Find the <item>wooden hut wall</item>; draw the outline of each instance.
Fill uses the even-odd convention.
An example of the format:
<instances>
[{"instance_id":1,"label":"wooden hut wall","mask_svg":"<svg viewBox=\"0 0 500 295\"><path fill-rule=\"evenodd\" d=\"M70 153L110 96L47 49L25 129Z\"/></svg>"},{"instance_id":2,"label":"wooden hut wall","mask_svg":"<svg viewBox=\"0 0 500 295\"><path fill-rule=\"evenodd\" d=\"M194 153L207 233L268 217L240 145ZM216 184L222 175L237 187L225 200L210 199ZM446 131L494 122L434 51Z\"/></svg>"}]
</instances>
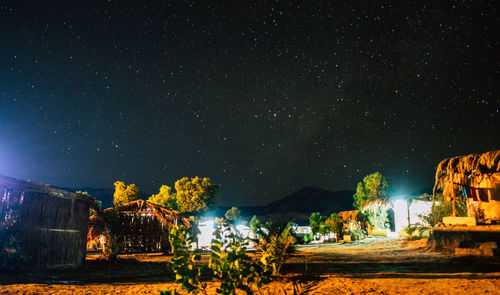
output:
<instances>
[{"instance_id":1,"label":"wooden hut wall","mask_svg":"<svg viewBox=\"0 0 500 295\"><path fill-rule=\"evenodd\" d=\"M77 267L84 261L88 219L90 203L83 200L69 196L54 195L46 192L28 191L4 188L0 192L3 196L0 205L1 216L5 216L17 222L22 248L28 256L27 265L35 267L46 268Z\"/></svg>"},{"instance_id":2,"label":"wooden hut wall","mask_svg":"<svg viewBox=\"0 0 500 295\"><path fill-rule=\"evenodd\" d=\"M120 247L119 248L121 253L138 253L168 251L169 247L167 230L159 220L150 214L138 213L126 213L121 216L122 220L123 230L122 234L119 238Z\"/></svg>"}]
</instances>

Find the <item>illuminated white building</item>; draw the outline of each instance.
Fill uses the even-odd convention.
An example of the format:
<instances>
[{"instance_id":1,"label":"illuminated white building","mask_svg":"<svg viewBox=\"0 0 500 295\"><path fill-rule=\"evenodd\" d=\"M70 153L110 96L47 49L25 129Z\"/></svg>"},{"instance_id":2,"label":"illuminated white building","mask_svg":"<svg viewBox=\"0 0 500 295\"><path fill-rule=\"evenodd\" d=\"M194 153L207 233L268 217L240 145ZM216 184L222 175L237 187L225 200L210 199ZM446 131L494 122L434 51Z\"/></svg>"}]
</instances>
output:
<instances>
[{"instance_id":1,"label":"illuminated white building","mask_svg":"<svg viewBox=\"0 0 500 295\"><path fill-rule=\"evenodd\" d=\"M422 198L409 201L405 199L398 199L394 201L393 206L394 212L395 234L399 233L402 229L408 226L408 225L417 223L426 224L420 217L422 215L428 215L431 211L432 203L433 202Z\"/></svg>"}]
</instances>

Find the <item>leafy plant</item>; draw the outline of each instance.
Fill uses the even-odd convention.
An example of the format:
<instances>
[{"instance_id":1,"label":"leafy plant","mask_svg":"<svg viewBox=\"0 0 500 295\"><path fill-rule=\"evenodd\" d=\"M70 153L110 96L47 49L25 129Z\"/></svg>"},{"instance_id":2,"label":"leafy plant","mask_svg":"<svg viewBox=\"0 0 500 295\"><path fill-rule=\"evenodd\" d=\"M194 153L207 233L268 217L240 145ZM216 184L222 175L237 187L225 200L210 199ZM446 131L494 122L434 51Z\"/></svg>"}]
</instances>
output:
<instances>
[{"instance_id":1,"label":"leafy plant","mask_svg":"<svg viewBox=\"0 0 500 295\"><path fill-rule=\"evenodd\" d=\"M114 206L117 207L125 203L131 202L137 200L140 192L138 187L135 184L125 185L125 183L121 181L117 181L113 184L115 185L115 189L113 201Z\"/></svg>"},{"instance_id":2,"label":"leafy plant","mask_svg":"<svg viewBox=\"0 0 500 295\"><path fill-rule=\"evenodd\" d=\"M365 207L368 202L375 200L384 200L387 196L388 192L390 188L389 180L385 177L379 172L375 172L364 177L362 182L358 182L356 192L353 196L354 200L354 207L361 210Z\"/></svg>"},{"instance_id":3,"label":"leafy plant","mask_svg":"<svg viewBox=\"0 0 500 295\"><path fill-rule=\"evenodd\" d=\"M232 208L227 210L224 215L227 221L228 220L230 222L236 222L239 217L241 213L241 212L239 209L239 208L233 206Z\"/></svg>"},{"instance_id":4,"label":"leafy plant","mask_svg":"<svg viewBox=\"0 0 500 295\"><path fill-rule=\"evenodd\" d=\"M425 225L420 223L416 223L408 226L404 228L405 233L408 235L409 239L415 240L418 239L424 238L429 233L428 230L428 226Z\"/></svg>"},{"instance_id":5,"label":"leafy plant","mask_svg":"<svg viewBox=\"0 0 500 295\"><path fill-rule=\"evenodd\" d=\"M216 291L220 294L236 294L237 289L243 290L248 294L253 294L252 287L260 287L263 283L267 283L271 281L270 273L266 271L266 261L261 260L259 263L253 263L251 258L246 251L247 242L241 236L230 231L229 226L219 223L215 232L215 237L212 242L211 249L211 254L208 267L212 270L215 281L219 282L219 287ZM224 232L230 232L225 237Z\"/></svg>"},{"instance_id":6,"label":"leafy plant","mask_svg":"<svg viewBox=\"0 0 500 295\"><path fill-rule=\"evenodd\" d=\"M262 256L261 261L265 266L267 268L272 270L272 274L275 275L279 274L281 268L290 254L294 252L293 244L295 243L295 239L292 234L291 229L291 224L289 223L280 226L268 223L265 228L262 228L259 232L259 240L258 247Z\"/></svg>"},{"instance_id":7,"label":"leafy plant","mask_svg":"<svg viewBox=\"0 0 500 295\"><path fill-rule=\"evenodd\" d=\"M327 228L329 232L336 234L337 240L342 236L343 232L343 223L341 218L338 214L334 213L332 214L325 220L324 224Z\"/></svg>"},{"instance_id":8,"label":"leafy plant","mask_svg":"<svg viewBox=\"0 0 500 295\"><path fill-rule=\"evenodd\" d=\"M219 186L211 183L209 178L204 178L196 177L189 179L185 177L175 182L175 186L177 203L181 212L185 212L194 214L205 210L211 206L215 201L218 195L219 190Z\"/></svg>"},{"instance_id":9,"label":"leafy plant","mask_svg":"<svg viewBox=\"0 0 500 295\"><path fill-rule=\"evenodd\" d=\"M177 203L176 193L171 193L171 187L170 187L166 185L161 185L160 189L158 194L154 194L147 200L150 202L164 207L173 210L177 210L179 209Z\"/></svg>"},{"instance_id":10,"label":"leafy plant","mask_svg":"<svg viewBox=\"0 0 500 295\"><path fill-rule=\"evenodd\" d=\"M309 220L310 224L312 233L315 234L319 233L322 234L327 230L324 223L325 221L325 217L321 216L322 215L318 212L314 212L310 215Z\"/></svg>"},{"instance_id":11,"label":"leafy plant","mask_svg":"<svg viewBox=\"0 0 500 295\"><path fill-rule=\"evenodd\" d=\"M189 237L187 228L182 225L178 225L171 228L169 232L169 240L172 248L173 256L171 260L169 261L168 266L175 274L175 282L181 285L183 290L185 290L189 293L196 294L201 293L206 295L206 283L201 281L200 276L201 278L202 272L208 267L204 266L197 266L196 262L200 260L201 256L199 252L189 250L189 245L193 242ZM177 294L175 290L165 290L160 294Z\"/></svg>"},{"instance_id":12,"label":"leafy plant","mask_svg":"<svg viewBox=\"0 0 500 295\"><path fill-rule=\"evenodd\" d=\"M443 221L443 217L452 215L453 209L451 203L445 201L443 196L439 194L433 203L431 208L431 212L427 215L419 215L420 218L428 225L432 228L438 223ZM456 210L457 216L467 216L467 210L466 206L465 201L457 200L455 206L456 204Z\"/></svg>"},{"instance_id":13,"label":"leafy plant","mask_svg":"<svg viewBox=\"0 0 500 295\"><path fill-rule=\"evenodd\" d=\"M13 235L2 233L0 233L0 239L2 242L0 246L0 271L12 271L18 269L27 259L26 253L22 250L20 241L16 239Z\"/></svg>"},{"instance_id":14,"label":"leafy plant","mask_svg":"<svg viewBox=\"0 0 500 295\"><path fill-rule=\"evenodd\" d=\"M172 246L173 256L168 265L175 274L175 282L181 285L182 289L192 294L206 294L206 283L200 279L203 272L210 272L214 280L218 283L217 294L234 295L238 289L248 294L253 294L255 290L272 281L273 275L278 274L294 240L290 230L290 224L280 227L271 227L269 223L267 228L260 227L256 229L261 240L260 250L261 258L254 262L246 250L249 241L233 231L228 223L218 220L217 227L210 248L210 258L208 264L199 265L200 252L190 251L189 246L193 241L188 232L190 230L182 226L175 226L170 229L169 239ZM169 289L160 294L177 294L175 290Z\"/></svg>"}]
</instances>

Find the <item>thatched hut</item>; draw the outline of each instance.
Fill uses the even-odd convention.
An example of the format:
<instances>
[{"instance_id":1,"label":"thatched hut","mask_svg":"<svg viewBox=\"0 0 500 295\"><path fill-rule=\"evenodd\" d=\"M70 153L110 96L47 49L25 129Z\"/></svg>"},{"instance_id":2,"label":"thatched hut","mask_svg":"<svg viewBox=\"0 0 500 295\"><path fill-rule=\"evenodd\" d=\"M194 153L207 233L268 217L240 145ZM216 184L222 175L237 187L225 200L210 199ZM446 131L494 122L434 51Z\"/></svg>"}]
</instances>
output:
<instances>
[{"instance_id":1,"label":"thatched hut","mask_svg":"<svg viewBox=\"0 0 500 295\"><path fill-rule=\"evenodd\" d=\"M138 200L124 204L118 208L107 208L101 212L97 212L90 218L89 231L87 238L87 249L92 250L103 249L106 243L106 239L111 238L110 234L115 236L119 253L135 253L158 252L166 252L170 250L170 246L168 242L168 228L174 225L182 224L186 226L190 226L189 220L177 211L167 209L159 205L143 200ZM115 223L114 230L110 228L110 222Z\"/></svg>"},{"instance_id":2,"label":"thatched hut","mask_svg":"<svg viewBox=\"0 0 500 295\"><path fill-rule=\"evenodd\" d=\"M338 213L338 214L342 221L343 222L344 232L352 233L356 231L358 231L367 230L370 234L371 232L371 226L366 222L365 217L361 214L359 210L352 210L348 211L342 211Z\"/></svg>"},{"instance_id":3,"label":"thatched hut","mask_svg":"<svg viewBox=\"0 0 500 295\"><path fill-rule=\"evenodd\" d=\"M0 230L4 232L3 239L15 239L19 241L21 249L26 255L26 266L40 268L71 268L80 266L85 259L86 251L85 247L88 225L89 209L95 201L93 198L47 185L18 180L0 175Z\"/></svg>"},{"instance_id":4,"label":"thatched hut","mask_svg":"<svg viewBox=\"0 0 500 295\"><path fill-rule=\"evenodd\" d=\"M441 191L446 200L452 202L455 216L455 202L457 199L466 198L468 216L476 216L479 220L500 221L500 150L495 150L480 154L473 154L445 159L438 164L435 177L435 183L433 191L433 198L437 192Z\"/></svg>"}]
</instances>

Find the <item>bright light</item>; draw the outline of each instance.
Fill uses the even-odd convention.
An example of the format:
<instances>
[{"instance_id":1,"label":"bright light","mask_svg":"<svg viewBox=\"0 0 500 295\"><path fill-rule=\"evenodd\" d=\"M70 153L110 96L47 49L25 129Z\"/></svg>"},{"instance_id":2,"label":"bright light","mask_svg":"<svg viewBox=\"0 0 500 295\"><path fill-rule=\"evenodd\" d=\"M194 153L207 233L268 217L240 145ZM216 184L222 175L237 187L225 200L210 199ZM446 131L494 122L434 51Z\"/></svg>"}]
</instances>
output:
<instances>
[{"instance_id":1,"label":"bright light","mask_svg":"<svg viewBox=\"0 0 500 295\"><path fill-rule=\"evenodd\" d=\"M251 230L248 226L240 224L241 225L236 226L237 231L238 231L241 236L241 237L245 238L249 238L251 231Z\"/></svg>"},{"instance_id":2,"label":"bright light","mask_svg":"<svg viewBox=\"0 0 500 295\"><path fill-rule=\"evenodd\" d=\"M207 220L198 224L198 227L200 231L200 233L198 236L198 243L199 247L204 248L209 248L211 244L215 230L214 225L214 221L212 218L211 220Z\"/></svg>"},{"instance_id":3,"label":"bright light","mask_svg":"<svg viewBox=\"0 0 500 295\"><path fill-rule=\"evenodd\" d=\"M410 212L410 223L413 224L418 222L423 223L423 220L418 216L421 215L427 215L431 212L432 202L430 201L418 200L414 200L411 204L409 208Z\"/></svg>"},{"instance_id":4,"label":"bright light","mask_svg":"<svg viewBox=\"0 0 500 295\"><path fill-rule=\"evenodd\" d=\"M395 232L398 233L405 227L408 226L408 209L407 200L401 199L397 199L394 203L394 216L395 228Z\"/></svg>"}]
</instances>

